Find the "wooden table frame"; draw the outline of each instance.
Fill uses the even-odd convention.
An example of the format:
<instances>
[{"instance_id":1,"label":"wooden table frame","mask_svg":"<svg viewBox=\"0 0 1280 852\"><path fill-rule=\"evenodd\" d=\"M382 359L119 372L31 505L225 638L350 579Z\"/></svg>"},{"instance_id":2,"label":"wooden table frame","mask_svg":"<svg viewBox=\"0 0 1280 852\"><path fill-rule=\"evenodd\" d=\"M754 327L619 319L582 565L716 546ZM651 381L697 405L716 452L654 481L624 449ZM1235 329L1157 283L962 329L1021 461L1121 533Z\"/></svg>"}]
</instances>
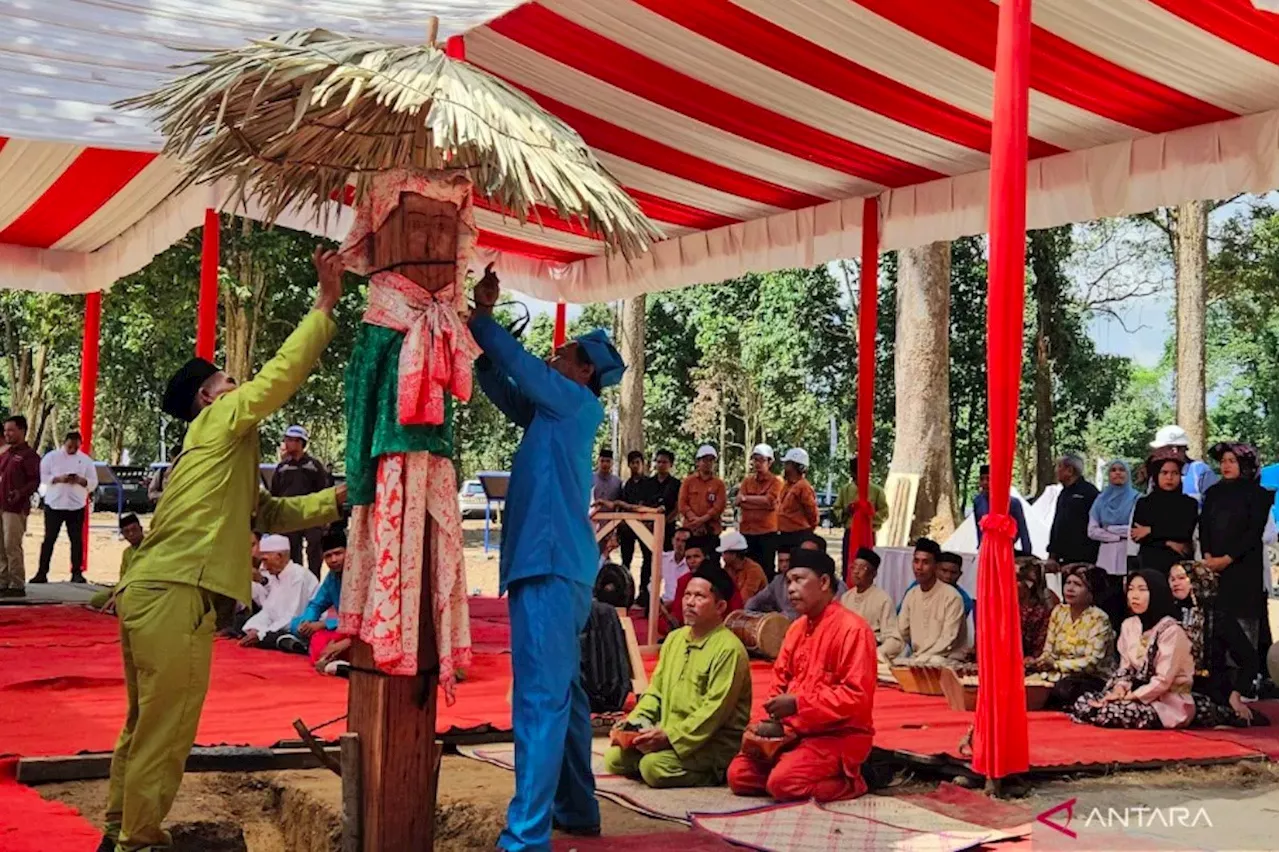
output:
<instances>
[{"instance_id":1,"label":"wooden table frame","mask_svg":"<svg viewBox=\"0 0 1280 852\"><path fill-rule=\"evenodd\" d=\"M660 512L650 513L601 511L592 516L593 521L598 524L595 534L597 543L624 523L636 535L637 540L650 550L651 572L649 599L648 626L646 644L641 650L650 651L657 649L658 620L661 614L662 570L663 547L665 540L666 516Z\"/></svg>"}]
</instances>

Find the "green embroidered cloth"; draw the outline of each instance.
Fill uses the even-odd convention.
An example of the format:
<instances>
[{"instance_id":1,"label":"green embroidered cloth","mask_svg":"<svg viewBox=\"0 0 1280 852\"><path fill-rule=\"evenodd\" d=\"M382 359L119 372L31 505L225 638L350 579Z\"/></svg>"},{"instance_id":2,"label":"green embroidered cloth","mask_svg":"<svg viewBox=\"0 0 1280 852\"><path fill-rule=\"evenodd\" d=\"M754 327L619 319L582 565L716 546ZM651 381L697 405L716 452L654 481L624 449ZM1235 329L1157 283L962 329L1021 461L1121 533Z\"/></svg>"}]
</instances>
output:
<instances>
[{"instance_id":1,"label":"green embroidered cloth","mask_svg":"<svg viewBox=\"0 0 1280 852\"><path fill-rule=\"evenodd\" d=\"M362 324L345 375L345 402L347 425L347 440L345 460L349 505L369 505L374 502L378 456L386 453L427 452L451 458L454 448L453 427L455 401L449 393L445 394L444 423L440 425L401 425L398 418L398 362L405 333L379 326Z\"/></svg>"}]
</instances>

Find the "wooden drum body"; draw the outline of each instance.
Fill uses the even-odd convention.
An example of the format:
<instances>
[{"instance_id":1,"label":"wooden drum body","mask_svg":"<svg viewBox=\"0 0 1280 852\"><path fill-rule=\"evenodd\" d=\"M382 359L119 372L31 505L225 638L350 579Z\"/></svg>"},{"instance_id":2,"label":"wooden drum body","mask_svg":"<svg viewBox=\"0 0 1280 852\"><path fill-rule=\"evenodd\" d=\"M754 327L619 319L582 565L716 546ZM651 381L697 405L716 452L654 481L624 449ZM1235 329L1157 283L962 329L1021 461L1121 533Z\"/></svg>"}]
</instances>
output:
<instances>
[{"instance_id":1,"label":"wooden drum body","mask_svg":"<svg viewBox=\"0 0 1280 852\"><path fill-rule=\"evenodd\" d=\"M757 613L740 610L731 613L726 617L725 624L743 643L749 653L771 660L776 659L781 649L785 635L790 626L790 621L781 613Z\"/></svg>"}]
</instances>

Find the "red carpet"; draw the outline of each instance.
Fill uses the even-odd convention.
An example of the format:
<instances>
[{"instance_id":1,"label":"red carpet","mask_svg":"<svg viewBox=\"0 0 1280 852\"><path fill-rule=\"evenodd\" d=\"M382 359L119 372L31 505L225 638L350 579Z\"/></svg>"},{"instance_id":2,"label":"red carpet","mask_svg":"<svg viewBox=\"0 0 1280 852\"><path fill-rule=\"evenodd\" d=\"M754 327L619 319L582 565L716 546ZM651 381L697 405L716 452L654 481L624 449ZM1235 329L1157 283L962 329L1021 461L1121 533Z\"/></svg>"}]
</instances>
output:
<instances>
[{"instance_id":1,"label":"red carpet","mask_svg":"<svg viewBox=\"0 0 1280 852\"><path fill-rule=\"evenodd\" d=\"M14 781L17 759L0 760L0 850L7 852L58 852L64 850L91 850L96 848L102 834L74 809L61 803L46 801L33 789Z\"/></svg>"},{"instance_id":2,"label":"red carpet","mask_svg":"<svg viewBox=\"0 0 1280 852\"><path fill-rule=\"evenodd\" d=\"M125 702L115 619L77 607L10 607L0 610L0 730L5 731L0 751L30 756L110 750L124 718ZM295 736L290 723L299 716L312 726L346 713L346 681L318 676L302 657L241 647L220 639L215 646L213 676L197 739L201 745L236 744L266 746ZM1040 769L1117 763L1130 765L1203 760L1228 760L1276 752L1276 727L1234 731L1112 731L1101 741L1095 728L1074 724L1060 712L1030 713L1032 763ZM893 687L876 692L876 746L920 757L960 759L956 748L971 721L971 714L948 710L944 699L906 694ZM510 709L506 701L510 678L508 653L477 653L466 682L460 685L455 706L438 708L439 732L510 728ZM505 629L505 601L479 598L472 600L472 617L496 631ZM770 664L754 661L752 671L757 713L766 695L771 676ZM331 737L338 726L320 732Z\"/></svg>"}]
</instances>

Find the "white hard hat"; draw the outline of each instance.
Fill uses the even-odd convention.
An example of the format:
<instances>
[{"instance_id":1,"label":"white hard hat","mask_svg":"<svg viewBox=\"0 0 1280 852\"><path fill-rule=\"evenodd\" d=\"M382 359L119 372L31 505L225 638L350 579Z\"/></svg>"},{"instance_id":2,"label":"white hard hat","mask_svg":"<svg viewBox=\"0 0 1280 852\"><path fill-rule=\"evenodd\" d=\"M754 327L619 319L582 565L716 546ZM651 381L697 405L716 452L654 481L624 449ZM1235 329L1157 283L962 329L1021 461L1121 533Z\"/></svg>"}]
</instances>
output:
<instances>
[{"instance_id":1,"label":"white hard hat","mask_svg":"<svg viewBox=\"0 0 1280 852\"><path fill-rule=\"evenodd\" d=\"M744 535L736 530L728 530L721 535L720 540L720 544L717 550L718 553L741 552L748 550L748 543Z\"/></svg>"},{"instance_id":2,"label":"white hard hat","mask_svg":"<svg viewBox=\"0 0 1280 852\"><path fill-rule=\"evenodd\" d=\"M304 441L310 440L307 430L301 425L294 424L288 427L284 433L284 437L300 439Z\"/></svg>"},{"instance_id":3,"label":"white hard hat","mask_svg":"<svg viewBox=\"0 0 1280 852\"><path fill-rule=\"evenodd\" d=\"M785 453L783 460L785 462L792 462L802 467L807 468L810 462L808 453L803 448L792 448Z\"/></svg>"},{"instance_id":4,"label":"white hard hat","mask_svg":"<svg viewBox=\"0 0 1280 852\"><path fill-rule=\"evenodd\" d=\"M1156 434L1155 440L1150 445L1153 449L1167 446L1180 446L1185 447L1189 445L1189 438L1185 430L1177 425L1169 425L1160 428Z\"/></svg>"},{"instance_id":5,"label":"white hard hat","mask_svg":"<svg viewBox=\"0 0 1280 852\"><path fill-rule=\"evenodd\" d=\"M707 457L718 458L718 454L715 448L710 445L703 445L698 448L695 458L695 460Z\"/></svg>"},{"instance_id":6,"label":"white hard hat","mask_svg":"<svg viewBox=\"0 0 1280 852\"><path fill-rule=\"evenodd\" d=\"M772 461L774 458L774 452L772 447L764 442L755 446L752 450L751 455L768 459Z\"/></svg>"}]
</instances>

